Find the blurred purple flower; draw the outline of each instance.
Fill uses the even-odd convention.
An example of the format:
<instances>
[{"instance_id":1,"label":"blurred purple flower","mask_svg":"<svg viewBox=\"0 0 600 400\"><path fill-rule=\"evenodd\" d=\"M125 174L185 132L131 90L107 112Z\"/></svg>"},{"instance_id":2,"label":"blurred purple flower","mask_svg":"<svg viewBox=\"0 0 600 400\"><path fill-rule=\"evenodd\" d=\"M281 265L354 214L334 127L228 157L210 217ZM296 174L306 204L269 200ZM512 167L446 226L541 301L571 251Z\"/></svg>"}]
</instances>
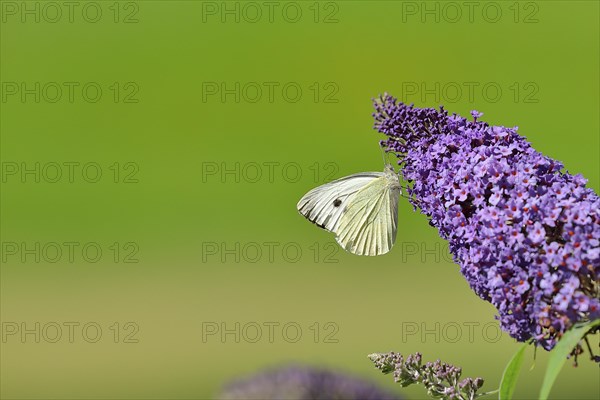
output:
<instances>
[{"instance_id":1,"label":"blurred purple flower","mask_svg":"<svg viewBox=\"0 0 600 400\"><path fill-rule=\"evenodd\" d=\"M343 373L316 367L302 366L288 366L259 373L250 377L232 382L224 387L218 398L224 400L266 400L270 399L303 400L326 400L330 399L349 400L401 400L400 396L384 391L367 381Z\"/></svg>"},{"instance_id":2,"label":"blurred purple flower","mask_svg":"<svg viewBox=\"0 0 600 400\"><path fill-rule=\"evenodd\" d=\"M399 102L387 94L375 100L375 128L389 137L381 143L399 156L404 179L409 182L408 192L413 206L429 217L431 225L437 228L441 237L448 240L450 250L475 294L496 306L502 328L519 341L532 340L550 351L562 334L576 322L594 320L600 317L599 285L600 263L600 197L585 185L587 181L582 176L561 172L562 164L534 150L524 137L518 136L516 127L491 126L478 120L483 114L472 110L473 121L448 113L443 109L419 108Z\"/></svg>"}]
</instances>

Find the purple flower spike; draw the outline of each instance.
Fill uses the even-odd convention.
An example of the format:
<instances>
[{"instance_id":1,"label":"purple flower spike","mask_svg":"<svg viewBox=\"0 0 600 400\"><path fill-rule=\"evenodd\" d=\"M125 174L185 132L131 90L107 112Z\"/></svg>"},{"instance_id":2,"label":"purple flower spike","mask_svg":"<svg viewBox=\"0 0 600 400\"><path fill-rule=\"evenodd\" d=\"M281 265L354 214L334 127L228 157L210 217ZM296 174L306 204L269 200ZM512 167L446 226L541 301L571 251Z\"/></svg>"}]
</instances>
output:
<instances>
[{"instance_id":1,"label":"purple flower spike","mask_svg":"<svg viewBox=\"0 0 600 400\"><path fill-rule=\"evenodd\" d=\"M472 400L485 394L476 392L484 385L484 380L480 378L467 378L460 380L462 368L439 361L422 363L422 356L418 352L410 355L405 358L400 353L390 352L388 353L373 353L368 356L375 366L385 374L393 373L395 382L404 387L415 384L422 384L430 397L452 400Z\"/></svg>"},{"instance_id":2,"label":"purple flower spike","mask_svg":"<svg viewBox=\"0 0 600 400\"><path fill-rule=\"evenodd\" d=\"M520 342L531 340L548 350L552 349L562 334L574 324L600 318L599 284L600 270L600 197L585 185L587 181L582 176L561 172L562 164L534 150L524 137L517 135L517 128L493 126L477 120L483 114L472 111L473 121L448 113L443 109L419 108L399 102L387 94L375 100L375 128L389 137L383 143L389 151L397 154L404 179L409 182L408 192L413 206L429 217L431 225L437 228L441 237L448 241L450 250L475 294L497 307L501 327Z\"/></svg>"}]
</instances>

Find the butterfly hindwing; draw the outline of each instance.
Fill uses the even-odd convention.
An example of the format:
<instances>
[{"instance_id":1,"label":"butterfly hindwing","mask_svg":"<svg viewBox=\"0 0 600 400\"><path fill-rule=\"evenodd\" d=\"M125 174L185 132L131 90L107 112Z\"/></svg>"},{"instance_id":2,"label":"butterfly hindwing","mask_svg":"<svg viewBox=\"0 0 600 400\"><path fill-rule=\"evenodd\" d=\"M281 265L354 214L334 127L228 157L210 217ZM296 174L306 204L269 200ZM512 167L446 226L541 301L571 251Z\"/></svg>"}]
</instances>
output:
<instances>
[{"instance_id":1,"label":"butterfly hindwing","mask_svg":"<svg viewBox=\"0 0 600 400\"><path fill-rule=\"evenodd\" d=\"M397 221L398 215L397 208L399 196L399 187L392 184L384 176L375 180L357 192L349 202L339 222L339 228L336 232L336 240L345 250L358 255L374 256L384 254L390 251L394 243L397 230Z\"/></svg>"},{"instance_id":2,"label":"butterfly hindwing","mask_svg":"<svg viewBox=\"0 0 600 400\"><path fill-rule=\"evenodd\" d=\"M384 175L380 172L366 172L348 176L314 188L301 198L297 205L298 211L308 219L320 227L329 231L335 233L339 225L340 218L348 205L357 193L363 188Z\"/></svg>"}]
</instances>

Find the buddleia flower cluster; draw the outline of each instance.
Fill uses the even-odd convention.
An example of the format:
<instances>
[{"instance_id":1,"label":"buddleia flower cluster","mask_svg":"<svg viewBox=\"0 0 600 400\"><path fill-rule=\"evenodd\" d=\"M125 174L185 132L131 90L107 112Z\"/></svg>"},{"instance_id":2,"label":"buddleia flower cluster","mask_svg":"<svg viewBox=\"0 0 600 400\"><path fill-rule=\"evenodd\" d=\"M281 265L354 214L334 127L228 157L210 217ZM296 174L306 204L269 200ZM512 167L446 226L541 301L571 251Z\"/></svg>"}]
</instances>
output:
<instances>
[{"instance_id":1,"label":"buddleia flower cluster","mask_svg":"<svg viewBox=\"0 0 600 400\"><path fill-rule=\"evenodd\" d=\"M443 108L419 108L402 103L387 94L374 101L375 128L389 137L381 143L398 155L403 177L408 183L408 191L411 203L429 218L430 223L449 244L449 249L475 294L496 306L501 327L519 342L532 341L550 351L565 331L578 322L585 322L600 318L599 284L600 264L600 197L589 188L584 177L563 172L563 164L536 151L526 139L518 134L517 127L491 126L480 120L482 114L474 110L470 119L449 113Z\"/></svg>"},{"instance_id":2,"label":"buddleia flower cluster","mask_svg":"<svg viewBox=\"0 0 600 400\"><path fill-rule=\"evenodd\" d=\"M327 400L331 399L346 400L400 400L401 397L380 389L369 382L341 372L309 366L293 365L262 372L250 377L234 381L225 386L218 398L222 400L266 400L270 399L285 400Z\"/></svg>"},{"instance_id":3,"label":"buddleia flower cluster","mask_svg":"<svg viewBox=\"0 0 600 400\"><path fill-rule=\"evenodd\" d=\"M439 361L422 364L422 357L420 353L411 354L405 358L399 353L391 352L389 353L375 353L368 356L375 366L385 374L392 373L395 381L404 387L414 384L422 384L430 397L454 400L471 400L488 393L476 393L484 384L483 378L465 378L461 380L462 368Z\"/></svg>"}]
</instances>

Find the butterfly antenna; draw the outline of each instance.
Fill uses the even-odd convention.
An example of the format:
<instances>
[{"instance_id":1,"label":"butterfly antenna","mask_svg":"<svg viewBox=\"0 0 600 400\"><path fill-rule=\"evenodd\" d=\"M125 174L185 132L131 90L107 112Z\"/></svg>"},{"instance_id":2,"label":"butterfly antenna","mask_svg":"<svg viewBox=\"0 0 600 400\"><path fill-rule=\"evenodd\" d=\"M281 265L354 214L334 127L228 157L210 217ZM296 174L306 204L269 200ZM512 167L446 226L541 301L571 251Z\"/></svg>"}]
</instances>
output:
<instances>
[{"instance_id":1,"label":"butterfly antenna","mask_svg":"<svg viewBox=\"0 0 600 400\"><path fill-rule=\"evenodd\" d=\"M382 155L383 162L384 166L387 165L386 154L386 152L384 148L384 144L382 142L380 145L380 148Z\"/></svg>"}]
</instances>

